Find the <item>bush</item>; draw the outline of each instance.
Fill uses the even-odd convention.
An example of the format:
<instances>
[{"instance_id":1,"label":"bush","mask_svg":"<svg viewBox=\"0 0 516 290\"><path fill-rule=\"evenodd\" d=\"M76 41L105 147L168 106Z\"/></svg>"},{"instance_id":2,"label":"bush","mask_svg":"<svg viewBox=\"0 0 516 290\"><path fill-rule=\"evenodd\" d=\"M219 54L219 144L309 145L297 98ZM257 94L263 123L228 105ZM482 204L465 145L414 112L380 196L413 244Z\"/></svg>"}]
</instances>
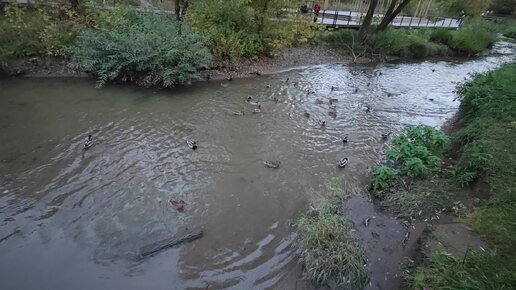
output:
<instances>
[{"instance_id":1,"label":"bush","mask_svg":"<svg viewBox=\"0 0 516 290\"><path fill-rule=\"evenodd\" d=\"M449 138L445 134L440 131L427 126L420 125L418 126L407 126L398 137L393 140L394 148L388 150L387 155L390 158L396 160L401 167L402 171L406 174L413 177L417 177L435 173L439 170L441 163L441 159L435 155L441 153L449 142Z\"/></svg>"},{"instance_id":2,"label":"bush","mask_svg":"<svg viewBox=\"0 0 516 290\"><path fill-rule=\"evenodd\" d=\"M68 5L60 5L59 8L43 6L39 6L23 7L15 5L7 5L4 9L5 16L0 18L0 53L0 61L4 61L12 58L47 55L52 56L67 57L67 47L74 43L78 30L82 27L83 19Z\"/></svg>"},{"instance_id":3,"label":"bush","mask_svg":"<svg viewBox=\"0 0 516 290\"><path fill-rule=\"evenodd\" d=\"M478 21L467 22L460 30L453 32L452 37L447 44L456 54L463 55L472 55L480 53L493 44L496 40L496 28L494 25L483 20L476 20Z\"/></svg>"},{"instance_id":4,"label":"bush","mask_svg":"<svg viewBox=\"0 0 516 290\"><path fill-rule=\"evenodd\" d=\"M368 43L373 49L373 51L379 51L391 55L403 57L423 58L425 57L446 54L446 50L439 44L433 43L429 41L430 37L429 31L423 30L417 30L413 31L401 29L397 30L390 28L384 31L376 33L369 38Z\"/></svg>"},{"instance_id":5,"label":"bush","mask_svg":"<svg viewBox=\"0 0 516 290\"><path fill-rule=\"evenodd\" d=\"M439 43L446 45L448 45L453 37L453 33L451 30L443 28L438 28L440 29L436 29L431 33L430 40L434 42Z\"/></svg>"},{"instance_id":6,"label":"bush","mask_svg":"<svg viewBox=\"0 0 516 290\"><path fill-rule=\"evenodd\" d=\"M373 189L376 191L387 188L392 180L397 176L397 171L394 169L390 167L385 165L381 165L374 168L373 172L373 176L372 180L373 184Z\"/></svg>"},{"instance_id":7,"label":"bush","mask_svg":"<svg viewBox=\"0 0 516 290\"><path fill-rule=\"evenodd\" d=\"M300 262L304 264L305 275L315 284L322 285L332 282L336 284L339 289L361 289L368 280L368 272L364 266L367 262L365 253L354 234L352 223L342 218L340 211L344 196L340 193L333 193L327 198L321 197L312 201L309 211L299 219L296 224L297 231L296 246L301 249Z\"/></svg>"},{"instance_id":8,"label":"bush","mask_svg":"<svg viewBox=\"0 0 516 290\"><path fill-rule=\"evenodd\" d=\"M185 24L179 23L171 16L167 14L138 12L134 9L119 7L113 10L101 12L98 16L97 23L99 27L95 30L86 30L80 33L75 46L72 50L72 60L78 68L95 73L98 77L98 85L100 86L111 80L134 81L145 86L156 86L169 87L179 84L184 84L198 77L198 70L209 67L211 60L211 55L205 45L204 39L193 31Z\"/></svg>"}]
</instances>

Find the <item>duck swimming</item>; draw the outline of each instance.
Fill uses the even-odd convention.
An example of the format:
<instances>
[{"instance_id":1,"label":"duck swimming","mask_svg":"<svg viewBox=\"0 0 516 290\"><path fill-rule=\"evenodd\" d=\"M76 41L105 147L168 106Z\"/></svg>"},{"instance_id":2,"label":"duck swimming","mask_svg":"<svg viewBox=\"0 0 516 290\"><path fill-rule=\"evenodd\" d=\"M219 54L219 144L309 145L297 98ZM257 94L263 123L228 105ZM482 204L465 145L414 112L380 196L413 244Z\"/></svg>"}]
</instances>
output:
<instances>
[{"instance_id":1,"label":"duck swimming","mask_svg":"<svg viewBox=\"0 0 516 290\"><path fill-rule=\"evenodd\" d=\"M267 83L266 88L271 88L271 86L272 85L268 84Z\"/></svg>"},{"instance_id":2,"label":"duck swimming","mask_svg":"<svg viewBox=\"0 0 516 290\"><path fill-rule=\"evenodd\" d=\"M259 102L250 101L248 102L250 105L259 106L260 106L260 103Z\"/></svg>"},{"instance_id":3,"label":"duck swimming","mask_svg":"<svg viewBox=\"0 0 516 290\"><path fill-rule=\"evenodd\" d=\"M366 106L366 110L365 110L368 114L371 110L371 108L369 106Z\"/></svg>"},{"instance_id":4,"label":"duck swimming","mask_svg":"<svg viewBox=\"0 0 516 290\"><path fill-rule=\"evenodd\" d=\"M252 96L248 96L247 99L247 101L250 101L254 98Z\"/></svg>"},{"instance_id":5,"label":"duck swimming","mask_svg":"<svg viewBox=\"0 0 516 290\"><path fill-rule=\"evenodd\" d=\"M254 108L253 113L261 113L261 105L259 104L257 109L255 109Z\"/></svg>"},{"instance_id":6,"label":"duck swimming","mask_svg":"<svg viewBox=\"0 0 516 290\"><path fill-rule=\"evenodd\" d=\"M279 167L281 164L281 162L279 161L264 161L264 165L267 167L275 169L279 168Z\"/></svg>"},{"instance_id":7,"label":"duck swimming","mask_svg":"<svg viewBox=\"0 0 516 290\"><path fill-rule=\"evenodd\" d=\"M343 158L342 158L339 163L339 167L342 168L346 167L346 164L347 166L349 160L348 159L347 157Z\"/></svg>"},{"instance_id":8,"label":"duck swimming","mask_svg":"<svg viewBox=\"0 0 516 290\"><path fill-rule=\"evenodd\" d=\"M389 139L388 138L392 133L393 132L390 132L386 133L382 133L381 135L382 139L387 140L385 139Z\"/></svg>"},{"instance_id":9,"label":"duck swimming","mask_svg":"<svg viewBox=\"0 0 516 290\"><path fill-rule=\"evenodd\" d=\"M191 149L196 150L198 147L196 141L192 140L187 140L187 144Z\"/></svg>"},{"instance_id":10,"label":"duck swimming","mask_svg":"<svg viewBox=\"0 0 516 290\"><path fill-rule=\"evenodd\" d=\"M84 145L84 149L87 149L93 146L92 135L88 135L88 138Z\"/></svg>"},{"instance_id":11,"label":"duck swimming","mask_svg":"<svg viewBox=\"0 0 516 290\"><path fill-rule=\"evenodd\" d=\"M343 137L342 140L343 143L348 143L348 136L347 135Z\"/></svg>"},{"instance_id":12,"label":"duck swimming","mask_svg":"<svg viewBox=\"0 0 516 290\"><path fill-rule=\"evenodd\" d=\"M233 78L232 75L228 75L227 77L226 75L226 80L228 81L232 81Z\"/></svg>"},{"instance_id":13,"label":"duck swimming","mask_svg":"<svg viewBox=\"0 0 516 290\"><path fill-rule=\"evenodd\" d=\"M235 111L231 114L235 115L240 116L244 115L244 112L242 111Z\"/></svg>"},{"instance_id":14,"label":"duck swimming","mask_svg":"<svg viewBox=\"0 0 516 290\"><path fill-rule=\"evenodd\" d=\"M176 210L179 211L183 211L186 204L183 200L175 201L177 200L168 199L169 204Z\"/></svg>"},{"instance_id":15,"label":"duck swimming","mask_svg":"<svg viewBox=\"0 0 516 290\"><path fill-rule=\"evenodd\" d=\"M323 127L326 125L326 121L322 120L318 120L319 125Z\"/></svg>"}]
</instances>

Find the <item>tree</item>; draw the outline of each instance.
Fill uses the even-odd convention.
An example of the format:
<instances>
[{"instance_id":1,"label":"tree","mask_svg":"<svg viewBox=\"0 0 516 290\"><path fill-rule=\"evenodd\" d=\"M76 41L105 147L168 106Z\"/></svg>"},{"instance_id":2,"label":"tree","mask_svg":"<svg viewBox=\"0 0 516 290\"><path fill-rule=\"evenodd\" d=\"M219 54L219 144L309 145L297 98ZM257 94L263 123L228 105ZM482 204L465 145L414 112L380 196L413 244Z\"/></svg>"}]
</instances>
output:
<instances>
[{"instance_id":1,"label":"tree","mask_svg":"<svg viewBox=\"0 0 516 290\"><path fill-rule=\"evenodd\" d=\"M374 13L374 12L378 3L378 0L371 0L366 16L364 19L364 21L361 26L359 32L359 38L363 41L367 40L368 33L373 19Z\"/></svg>"},{"instance_id":2,"label":"tree","mask_svg":"<svg viewBox=\"0 0 516 290\"><path fill-rule=\"evenodd\" d=\"M377 31L381 31L385 30L388 26L402 10L411 0L392 0L390 5L384 16L384 17L379 25L376 30Z\"/></svg>"}]
</instances>

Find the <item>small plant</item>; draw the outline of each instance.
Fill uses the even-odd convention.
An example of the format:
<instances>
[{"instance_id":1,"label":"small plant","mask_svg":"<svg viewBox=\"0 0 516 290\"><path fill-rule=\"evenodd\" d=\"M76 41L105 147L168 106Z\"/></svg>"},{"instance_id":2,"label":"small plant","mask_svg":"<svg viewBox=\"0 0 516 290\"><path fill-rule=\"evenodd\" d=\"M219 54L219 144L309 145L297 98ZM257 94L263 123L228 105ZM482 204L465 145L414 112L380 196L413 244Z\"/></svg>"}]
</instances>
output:
<instances>
[{"instance_id":1,"label":"small plant","mask_svg":"<svg viewBox=\"0 0 516 290\"><path fill-rule=\"evenodd\" d=\"M397 175L398 174L396 170L386 165L382 165L374 168L373 172L373 176L372 180L373 184L373 188L376 192L377 191L384 189L388 187L390 183Z\"/></svg>"}]
</instances>

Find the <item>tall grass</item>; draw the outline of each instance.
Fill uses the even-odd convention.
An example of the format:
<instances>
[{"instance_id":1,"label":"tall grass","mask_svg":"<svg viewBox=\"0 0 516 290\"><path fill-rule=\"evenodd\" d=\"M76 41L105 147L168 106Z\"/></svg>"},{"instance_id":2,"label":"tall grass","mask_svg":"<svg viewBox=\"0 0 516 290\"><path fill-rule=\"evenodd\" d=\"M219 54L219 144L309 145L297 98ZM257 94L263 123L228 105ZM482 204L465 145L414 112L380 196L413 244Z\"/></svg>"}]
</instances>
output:
<instances>
[{"instance_id":1,"label":"tall grass","mask_svg":"<svg viewBox=\"0 0 516 290\"><path fill-rule=\"evenodd\" d=\"M305 277L317 285L335 284L340 289L357 289L363 287L368 279L368 273L366 267L366 256L355 235L352 223L343 218L340 209L345 196L341 190L334 184L328 184L325 191L330 195L320 195L311 202L308 212L299 218L296 224L298 236L295 243L301 250L300 261L304 266Z\"/></svg>"}]
</instances>

